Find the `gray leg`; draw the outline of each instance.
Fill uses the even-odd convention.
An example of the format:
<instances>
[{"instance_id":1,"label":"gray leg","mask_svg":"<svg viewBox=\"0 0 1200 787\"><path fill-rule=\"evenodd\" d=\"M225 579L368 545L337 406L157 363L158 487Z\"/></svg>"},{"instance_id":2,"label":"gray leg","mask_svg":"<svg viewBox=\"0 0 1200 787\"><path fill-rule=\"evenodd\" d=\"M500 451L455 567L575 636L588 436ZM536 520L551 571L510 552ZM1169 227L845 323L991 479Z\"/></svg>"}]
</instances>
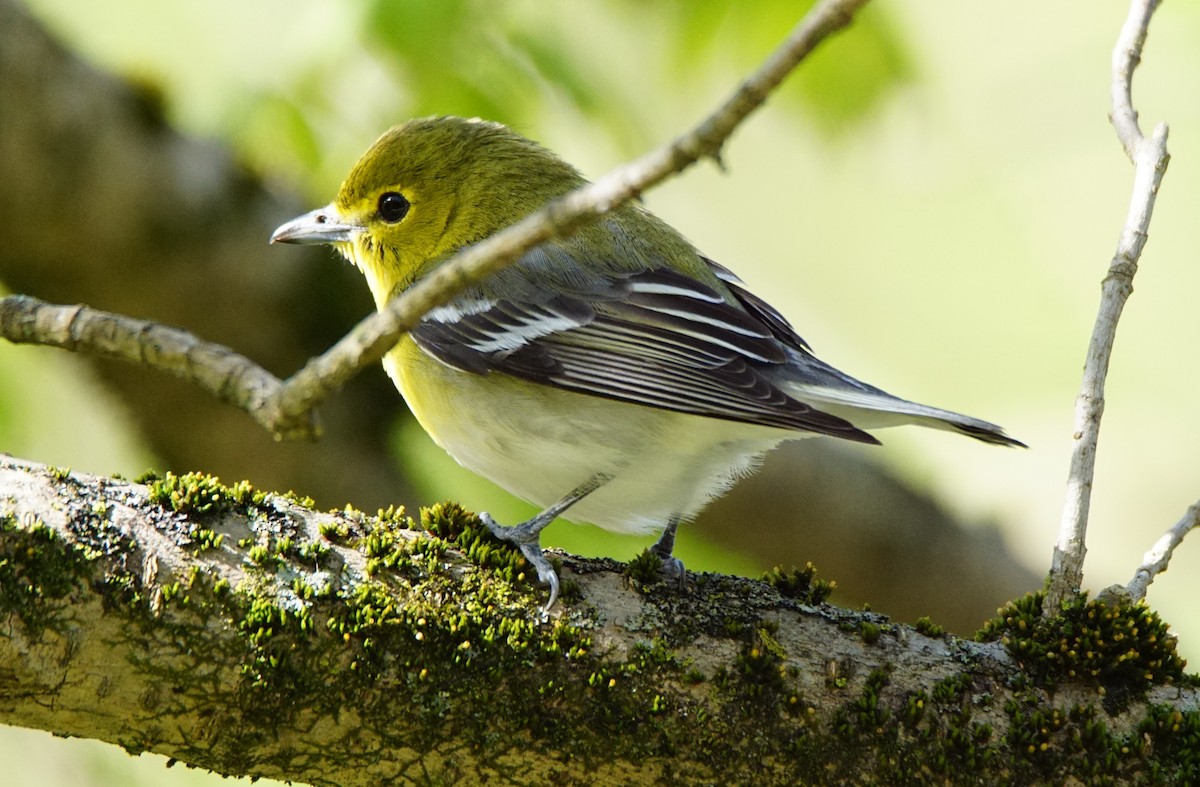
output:
<instances>
[{"instance_id":1,"label":"gray leg","mask_svg":"<svg viewBox=\"0 0 1200 787\"><path fill-rule=\"evenodd\" d=\"M478 517L494 536L517 546L537 572L539 580L550 586L550 596L542 612L548 612L555 602L559 592L559 580L552 565L545 557L540 546L540 532L567 509L610 480L612 476L597 474L543 511L523 523L510 527L500 525L487 512L481 512Z\"/></svg>"},{"instance_id":2,"label":"gray leg","mask_svg":"<svg viewBox=\"0 0 1200 787\"><path fill-rule=\"evenodd\" d=\"M649 550L661 559L663 573L678 583L681 590L686 588L686 571L682 561L673 556L673 552L676 532L680 523L680 518L677 516L670 519L664 531L654 545Z\"/></svg>"}]
</instances>

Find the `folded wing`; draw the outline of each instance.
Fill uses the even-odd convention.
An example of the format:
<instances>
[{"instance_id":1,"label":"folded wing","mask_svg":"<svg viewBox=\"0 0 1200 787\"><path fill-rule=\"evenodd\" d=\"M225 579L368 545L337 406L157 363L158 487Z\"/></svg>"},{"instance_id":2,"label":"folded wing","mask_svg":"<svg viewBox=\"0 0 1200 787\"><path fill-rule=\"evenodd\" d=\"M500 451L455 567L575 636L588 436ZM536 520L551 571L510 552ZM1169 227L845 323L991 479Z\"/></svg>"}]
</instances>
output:
<instances>
[{"instance_id":1,"label":"folded wing","mask_svg":"<svg viewBox=\"0 0 1200 787\"><path fill-rule=\"evenodd\" d=\"M585 292L535 291L527 286L474 291L429 314L412 333L419 346L446 364L471 373L501 372L544 385L675 411L794 430L809 431L867 443L879 442L846 420L821 411L786 394L774 378L804 344L778 313L757 299L747 308L743 289L731 300L709 285L665 267L647 271L610 274L599 287L593 280ZM726 270L713 267L729 282L737 282Z\"/></svg>"}]
</instances>

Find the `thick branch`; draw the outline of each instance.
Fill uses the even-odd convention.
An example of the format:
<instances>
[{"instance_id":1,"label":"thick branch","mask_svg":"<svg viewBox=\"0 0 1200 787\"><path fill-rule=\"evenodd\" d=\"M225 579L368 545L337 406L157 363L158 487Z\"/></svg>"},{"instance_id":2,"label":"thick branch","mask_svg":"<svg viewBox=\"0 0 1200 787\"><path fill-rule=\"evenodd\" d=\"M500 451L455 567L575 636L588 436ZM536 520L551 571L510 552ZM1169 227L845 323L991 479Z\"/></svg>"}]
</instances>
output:
<instances>
[{"instance_id":1,"label":"thick branch","mask_svg":"<svg viewBox=\"0 0 1200 787\"><path fill-rule=\"evenodd\" d=\"M1139 63L1150 20L1158 0L1133 0L1129 15L1120 33L1113 55L1112 82L1113 108L1111 118L1119 140L1135 165L1134 180L1127 217L1102 287L1101 303L1088 348L1081 387L1076 402L1072 453L1064 507L1049 577L1046 613L1051 615L1082 586L1088 517L1100 423L1104 407L1104 386L1118 322L1125 303L1132 292L1132 283L1147 237L1157 193L1169 159L1166 148L1167 126L1159 123L1150 139L1142 137L1131 102L1131 85L1134 68Z\"/></svg>"},{"instance_id":2,"label":"thick branch","mask_svg":"<svg viewBox=\"0 0 1200 787\"><path fill-rule=\"evenodd\" d=\"M1140 607L1120 608L1098 616L1105 626L1131 616L1152 629L1123 643L1111 666L1098 663L1087 686L1053 677L1056 660L1013 658L1003 646L921 634L875 615L807 605L763 583L713 575L689 575L691 592L627 582L616 563L562 556L569 590L547 624L538 623L539 591L525 583L516 554L474 530L472 518L451 507L433 509L422 521L461 545L405 528L394 514L372 521L358 514L318 514L294 501L202 479L167 479L148 486L2 459L0 468L0 721L111 741L134 751L156 751L214 771L337 785L456 781L534 784L655 782L712 783L754 775L758 783L980 780L1004 774L1014 782L1088 780L1098 766L1112 780L1169 766L1200 701L1195 688L1169 684L1179 673L1168 638ZM1013 607L1009 649L1027 655L1042 644L1025 625L1038 619Z\"/></svg>"}]
</instances>

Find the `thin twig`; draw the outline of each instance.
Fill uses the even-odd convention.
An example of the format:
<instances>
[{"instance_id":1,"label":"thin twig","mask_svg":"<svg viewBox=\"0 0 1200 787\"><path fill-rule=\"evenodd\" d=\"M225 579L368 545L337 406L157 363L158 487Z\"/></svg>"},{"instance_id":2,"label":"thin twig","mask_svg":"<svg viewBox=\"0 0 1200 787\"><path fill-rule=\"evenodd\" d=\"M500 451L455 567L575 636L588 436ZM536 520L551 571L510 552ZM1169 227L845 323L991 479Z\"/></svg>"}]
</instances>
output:
<instances>
[{"instance_id":1,"label":"thin twig","mask_svg":"<svg viewBox=\"0 0 1200 787\"><path fill-rule=\"evenodd\" d=\"M199 384L222 399L244 408L261 424L281 438L313 436L316 430L314 408L360 370L379 360L427 311L452 299L465 288L498 271L540 243L572 233L706 156L719 160L720 149L734 130L824 38L846 26L869 0L825 0L812 9L775 52L724 103L691 131L634 161L617 168L599 180L549 204L505 230L459 253L378 312L360 322L348 335L283 383L250 361L223 347L202 341L176 328L159 328L153 324L77 307L57 307L12 297L0 299L0 335L14 342L41 343L122 358L169 371ZM49 322L74 321L69 342L38 333L42 321L29 319L29 309L35 309ZM200 356L214 358L215 369L201 369ZM71 316L97 317L85 325Z\"/></svg>"},{"instance_id":2,"label":"thin twig","mask_svg":"<svg viewBox=\"0 0 1200 787\"><path fill-rule=\"evenodd\" d=\"M364 367L378 361L429 310L447 302L465 288L498 271L535 246L550 239L565 237L704 157L719 158L721 147L733 131L825 37L847 25L867 0L827 0L812 9L775 52L720 107L689 132L634 161L617 168L597 181L550 203L519 222L460 253L392 301L387 308L361 321L349 334L324 354L307 362L268 403L271 421L284 426L299 418Z\"/></svg>"},{"instance_id":3,"label":"thin twig","mask_svg":"<svg viewBox=\"0 0 1200 787\"><path fill-rule=\"evenodd\" d=\"M1189 508L1183 517L1170 528L1143 556L1143 562L1126 588L1129 598L1135 601L1144 598L1149 585L1153 582L1156 576L1166 570L1174 550L1188 533L1200 524L1200 500Z\"/></svg>"},{"instance_id":4,"label":"thin twig","mask_svg":"<svg viewBox=\"0 0 1200 787\"><path fill-rule=\"evenodd\" d=\"M1086 531L1100 422L1104 407L1104 387L1117 325L1126 300L1132 292L1132 282L1146 240L1155 200L1169 158L1166 148L1167 126L1159 123L1149 140L1141 134L1131 96L1133 71L1139 63L1150 19L1158 4L1157 0L1133 0L1112 55L1112 120L1117 136L1136 169L1127 217L1103 284L1101 302L1088 349L1080 392L1076 400L1074 441L1065 502L1048 582L1045 615L1056 615L1062 604L1081 588L1086 547Z\"/></svg>"}]
</instances>

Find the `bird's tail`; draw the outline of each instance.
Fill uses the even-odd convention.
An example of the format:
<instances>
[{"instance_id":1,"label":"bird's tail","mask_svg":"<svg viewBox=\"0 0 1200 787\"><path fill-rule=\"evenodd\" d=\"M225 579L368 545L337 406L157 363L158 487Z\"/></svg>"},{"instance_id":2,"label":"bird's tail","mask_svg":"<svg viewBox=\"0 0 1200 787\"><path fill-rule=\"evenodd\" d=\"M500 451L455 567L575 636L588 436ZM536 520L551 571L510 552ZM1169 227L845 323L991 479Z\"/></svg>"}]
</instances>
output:
<instances>
[{"instance_id":1,"label":"bird's tail","mask_svg":"<svg viewBox=\"0 0 1200 787\"><path fill-rule=\"evenodd\" d=\"M991 444L1021 447L1028 447L1023 443L1008 436L1000 426L980 419L902 399L859 382L860 387L826 386L794 382L783 386L789 395L820 410L842 418L864 430L911 424L957 432Z\"/></svg>"}]
</instances>

